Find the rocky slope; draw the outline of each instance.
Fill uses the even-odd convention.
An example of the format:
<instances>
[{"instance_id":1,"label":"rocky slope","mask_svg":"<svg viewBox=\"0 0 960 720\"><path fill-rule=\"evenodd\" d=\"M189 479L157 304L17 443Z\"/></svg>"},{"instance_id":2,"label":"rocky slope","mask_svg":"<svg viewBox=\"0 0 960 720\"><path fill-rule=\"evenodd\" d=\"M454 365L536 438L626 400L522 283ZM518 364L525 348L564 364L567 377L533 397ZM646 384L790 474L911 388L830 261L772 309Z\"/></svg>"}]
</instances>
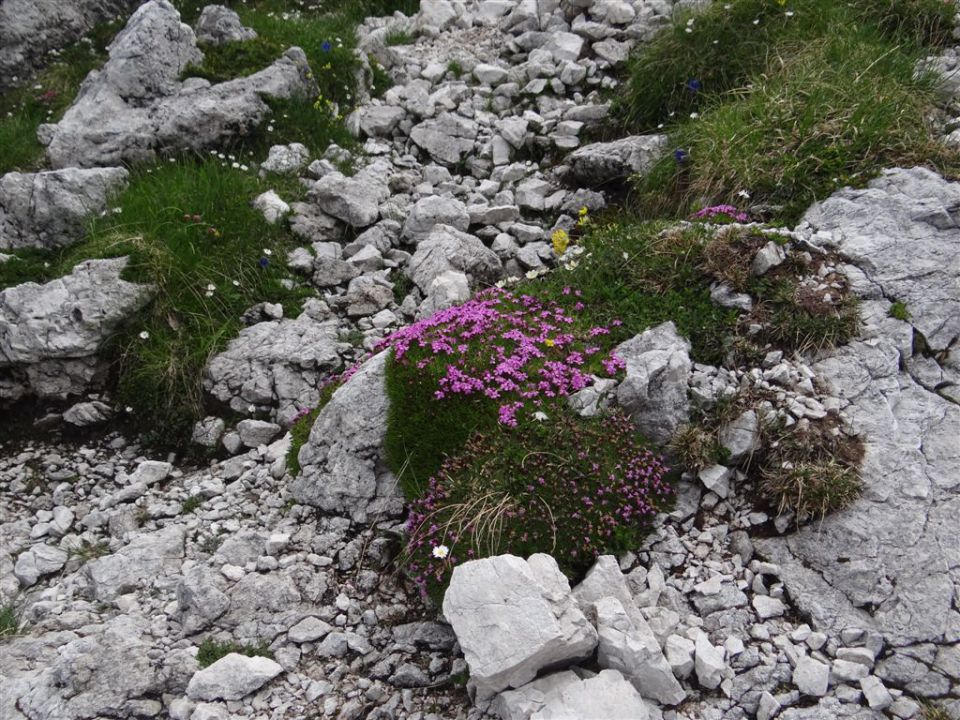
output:
<instances>
[{"instance_id":1,"label":"rocky slope","mask_svg":"<svg viewBox=\"0 0 960 720\"><path fill-rule=\"evenodd\" d=\"M677 505L636 552L601 559L584 581L572 589L548 556L492 558L458 568L439 623L395 574L392 564L403 504L379 455L386 423L382 355L367 361L321 412L291 478L286 459L291 440L280 427L317 403L322 381L353 358L338 331L356 328L369 349L391 329L462 300L483 283L546 272L557 260L548 241L553 228L571 228L580 207L603 208L607 184L644 170L666 149L661 135L594 144L580 140L609 110L594 90L611 87L631 45L649 39L676 8L665 0L566 3L426 0L415 18L369 19L362 44L397 81L381 100L367 100L347 121L365 149L354 177L339 174L337 148L316 159L293 146L273 148L264 165L304 175L311 186L306 201L289 205L279 196L257 198L266 215L286 216L305 244L289 261L323 293L295 319L269 307L206 367L210 397L249 417L230 427L213 415L195 428L195 441L228 454L204 467L176 466L115 435L78 445L0 444L0 602L16 602L26 629L1 643L2 718L481 718L922 718L921 701L940 700L950 717L960 717L960 568L955 521L960 495L958 364L950 354L960 334L960 186L921 169L888 171L863 190L844 190L812 208L788 236L790 254L830 255L823 277L839 271L863 300L859 339L813 360L770 355L760 366L734 371L694 364L672 323L653 328L621 346L627 377L586 390L573 400L585 415L616 401L647 431L665 436L688 416L688 399L713 400L749 389L765 399L723 428L728 460L680 483ZM94 169L176 148L208 148L241 127L266 121L262 95L309 91L310 80L295 50L257 76L215 85L179 80L179 70L196 52L194 33L163 0L140 7L62 122L43 131L56 172L0 179L0 249L74 242L81 217L104 210L105 183L120 183L124 171ZM100 380L97 352L114 326L149 301L150 287L119 281L119 259L84 263L63 279L0 292L0 400L32 395L78 399L61 420L85 426L113 410L97 394L81 397ZM794 532L790 519L758 512L738 463L759 448L758 421L769 416L802 426L830 417L864 440L863 495L850 508ZM210 638L256 649L255 658L233 652L202 670L197 651ZM415 45L387 45L394 32L419 32ZM909 305L909 321L888 316L895 300ZM392 289L402 274L412 287L399 303ZM762 270L783 260L763 256ZM357 236L341 245L344 227Z\"/></svg>"}]
</instances>

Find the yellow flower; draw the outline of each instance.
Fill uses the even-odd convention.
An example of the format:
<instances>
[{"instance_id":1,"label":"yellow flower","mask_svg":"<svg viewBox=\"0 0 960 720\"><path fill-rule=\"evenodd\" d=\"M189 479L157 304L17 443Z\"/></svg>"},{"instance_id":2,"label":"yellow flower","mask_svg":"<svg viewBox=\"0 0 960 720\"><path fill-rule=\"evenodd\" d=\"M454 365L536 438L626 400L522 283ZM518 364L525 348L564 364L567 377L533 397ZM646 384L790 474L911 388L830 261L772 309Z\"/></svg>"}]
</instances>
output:
<instances>
[{"instance_id":1,"label":"yellow flower","mask_svg":"<svg viewBox=\"0 0 960 720\"><path fill-rule=\"evenodd\" d=\"M564 255L569 245L569 237L566 231L562 229L557 229L552 234L551 238L554 252L558 256Z\"/></svg>"},{"instance_id":2,"label":"yellow flower","mask_svg":"<svg viewBox=\"0 0 960 720\"><path fill-rule=\"evenodd\" d=\"M578 213L581 218L586 216L588 213L588 209L585 205L579 209L579 213Z\"/></svg>"},{"instance_id":3,"label":"yellow flower","mask_svg":"<svg viewBox=\"0 0 960 720\"><path fill-rule=\"evenodd\" d=\"M552 339L546 339L544 342L547 347L551 347L551 348L555 346L555 341Z\"/></svg>"}]
</instances>

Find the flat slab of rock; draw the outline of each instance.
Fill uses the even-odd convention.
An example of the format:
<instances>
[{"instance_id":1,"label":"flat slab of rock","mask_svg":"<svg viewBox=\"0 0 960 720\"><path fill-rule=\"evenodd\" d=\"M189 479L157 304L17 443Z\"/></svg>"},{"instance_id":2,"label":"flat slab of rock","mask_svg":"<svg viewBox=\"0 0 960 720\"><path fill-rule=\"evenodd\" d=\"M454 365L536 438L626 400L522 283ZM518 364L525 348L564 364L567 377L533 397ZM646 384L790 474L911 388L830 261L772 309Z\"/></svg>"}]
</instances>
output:
<instances>
[{"instance_id":1,"label":"flat slab of rock","mask_svg":"<svg viewBox=\"0 0 960 720\"><path fill-rule=\"evenodd\" d=\"M238 700L259 689L282 672L283 668L277 663L269 658L257 656L249 657L235 653L231 653L194 674L187 687L187 696L195 700Z\"/></svg>"},{"instance_id":2,"label":"flat slab of rock","mask_svg":"<svg viewBox=\"0 0 960 720\"><path fill-rule=\"evenodd\" d=\"M89 218L106 210L110 199L126 186L129 173L123 168L69 169L26 174L14 172L9 173L0 178L0 249L14 249L27 247L56 248L71 244L83 238L86 223Z\"/></svg>"},{"instance_id":3,"label":"flat slab of rock","mask_svg":"<svg viewBox=\"0 0 960 720\"><path fill-rule=\"evenodd\" d=\"M396 479L382 461L383 447L386 434L389 403L386 393L385 377L388 352L384 351L370 359L342 386L338 389L320 413L298 457L302 471L290 485L291 493L299 502L350 516L355 522L366 522L370 516L378 514L393 515L402 511L402 498L397 487Z\"/></svg>"},{"instance_id":4,"label":"flat slab of rock","mask_svg":"<svg viewBox=\"0 0 960 720\"><path fill-rule=\"evenodd\" d=\"M498 696L491 708L503 720L583 720L590 718L609 720L646 720L654 717L648 706L628 681L617 670L605 669L596 675L583 679L572 671L566 671L546 676L516 690L507 691Z\"/></svg>"},{"instance_id":5,"label":"flat slab of rock","mask_svg":"<svg viewBox=\"0 0 960 720\"><path fill-rule=\"evenodd\" d=\"M649 171L658 160L665 154L668 141L666 135L652 135L632 136L611 142L593 143L577 149L567 157L566 161L570 168L570 179L577 184L590 187L623 180L634 174L642 174Z\"/></svg>"},{"instance_id":6,"label":"flat slab of rock","mask_svg":"<svg viewBox=\"0 0 960 720\"><path fill-rule=\"evenodd\" d=\"M850 403L843 411L864 443L861 496L851 506L814 523L785 538L758 539L755 546L760 554L780 566L780 577L796 607L810 617L816 629L838 633L858 627L871 642L883 642L889 649L888 668L918 663L911 655L901 655L897 648L927 643L944 648L955 644L960 632L956 579L960 561L956 530L960 507L960 445L957 441L960 407L912 377L911 365L919 356L917 334L929 337L928 344L936 348L958 333L960 298L956 268L960 235L955 209L960 201L960 185L918 168L886 171L863 190L842 190L807 213L808 231L831 227L831 235L815 234L813 242L830 243L849 259L847 273L861 297L862 337L820 359L811 369L833 394ZM911 317L908 323L888 317L890 298L905 298ZM912 682L929 672L922 666L897 682L909 691ZM938 356L946 372L955 362L953 352Z\"/></svg>"},{"instance_id":7,"label":"flat slab of rock","mask_svg":"<svg viewBox=\"0 0 960 720\"><path fill-rule=\"evenodd\" d=\"M264 98L283 99L317 93L304 52L293 47L272 65L252 75L215 85L198 78L179 80L185 68L203 60L193 30L181 22L178 11L166 0L151 0L140 6L110 46L110 57L101 70L92 72L85 80L76 99L58 123L40 126L38 134L53 168L101 166L152 160L162 150L205 150L225 138L245 133L262 122L270 112Z\"/></svg>"},{"instance_id":8,"label":"flat slab of rock","mask_svg":"<svg viewBox=\"0 0 960 720\"><path fill-rule=\"evenodd\" d=\"M597 633L570 594L569 584L552 557L536 553L527 560L511 555L505 555L467 562L455 568L443 602L443 614L453 627L469 667L472 681L483 691L492 692L519 687L532 680L541 669L565 662L571 662L590 656L597 643Z\"/></svg>"}]
</instances>

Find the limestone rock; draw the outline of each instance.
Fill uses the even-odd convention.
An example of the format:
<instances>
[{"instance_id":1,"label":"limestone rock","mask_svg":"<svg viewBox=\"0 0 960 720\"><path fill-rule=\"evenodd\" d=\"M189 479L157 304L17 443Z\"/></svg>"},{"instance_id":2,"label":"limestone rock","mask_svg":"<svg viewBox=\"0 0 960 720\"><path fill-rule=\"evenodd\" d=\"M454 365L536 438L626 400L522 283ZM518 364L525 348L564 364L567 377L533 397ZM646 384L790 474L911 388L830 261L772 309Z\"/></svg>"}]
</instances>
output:
<instances>
[{"instance_id":1,"label":"limestone rock","mask_svg":"<svg viewBox=\"0 0 960 720\"><path fill-rule=\"evenodd\" d=\"M366 522L369 516L381 513L394 514L401 510L402 504L395 478L382 461L383 444L386 431L388 404L385 386L387 352L382 352L369 360L338 390L320 413L310 433L308 441L301 449L298 457L302 472L290 485L291 493L300 502L318 507L327 512L341 512L358 522Z\"/></svg>"},{"instance_id":2,"label":"limestone rock","mask_svg":"<svg viewBox=\"0 0 960 720\"><path fill-rule=\"evenodd\" d=\"M181 22L177 10L166 0L151 0L137 9L110 47L110 57L101 70L90 73L73 104L57 124L41 126L39 136L46 145L48 158L55 169L71 166L90 167L151 160L162 150L206 150L224 138L248 131L262 122L271 111L264 98L285 99L296 96L313 96L316 91L304 53L298 48L291 48L271 66L249 76L214 85L204 80L180 79L185 68L202 60L193 31Z\"/></svg>"},{"instance_id":3,"label":"limestone rock","mask_svg":"<svg viewBox=\"0 0 960 720\"><path fill-rule=\"evenodd\" d=\"M306 311L297 318L258 323L241 331L240 335L229 343L226 350L212 358L205 371L204 388L219 401L226 403L236 412L247 412L249 405L275 407L277 421L288 424L301 410L314 408L319 399L318 384L323 376L339 369L343 364L337 352L338 324L335 320L320 321Z\"/></svg>"},{"instance_id":4,"label":"limestone rock","mask_svg":"<svg viewBox=\"0 0 960 720\"><path fill-rule=\"evenodd\" d=\"M253 29L244 27L236 12L222 5L208 5L203 8L195 26L198 41L214 44L222 44L232 42L240 42L255 39L258 35Z\"/></svg>"},{"instance_id":5,"label":"limestone rock","mask_svg":"<svg viewBox=\"0 0 960 720\"><path fill-rule=\"evenodd\" d=\"M647 135L645 136L632 136L611 142L595 143L583 146L571 153L567 160L572 178L575 182L591 187L614 181L624 180L633 174L647 173L666 151L668 141L665 135Z\"/></svg>"},{"instance_id":6,"label":"limestone rock","mask_svg":"<svg viewBox=\"0 0 960 720\"><path fill-rule=\"evenodd\" d=\"M79 39L97 25L125 14L138 4L138 0L5 0L0 6L0 94L24 83L53 57L52 51L59 50Z\"/></svg>"},{"instance_id":7,"label":"limestone rock","mask_svg":"<svg viewBox=\"0 0 960 720\"><path fill-rule=\"evenodd\" d=\"M194 675L187 688L187 694L193 700L238 700L257 690L282 672L283 668L277 663L269 658L257 656L249 657L235 653L230 653Z\"/></svg>"},{"instance_id":8,"label":"limestone rock","mask_svg":"<svg viewBox=\"0 0 960 720\"><path fill-rule=\"evenodd\" d=\"M495 692L512 687L519 687L533 679L539 670L565 661L570 662L589 656L597 644L597 633L570 596L569 584L549 555L537 554L526 560L510 555L505 555L467 562L455 568L443 602L443 614L453 627L470 669L472 681L483 691Z\"/></svg>"},{"instance_id":9,"label":"limestone rock","mask_svg":"<svg viewBox=\"0 0 960 720\"><path fill-rule=\"evenodd\" d=\"M83 237L88 219L106 210L109 200L127 185L128 173L124 168L70 169L25 174L12 172L0 177L0 249L14 249L27 247L58 248L74 243Z\"/></svg>"},{"instance_id":10,"label":"limestone rock","mask_svg":"<svg viewBox=\"0 0 960 720\"><path fill-rule=\"evenodd\" d=\"M619 404L628 412L642 434L659 443L666 443L681 424L689 418L688 380L692 367L689 355L690 343L678 335L672 321L650 329L618 346L614 353L626 362L626 377L619 386L617 396Z\"/></svg>"},{"instance_id":11,"label":"limestone rock","mask_svg":"<svg viewBox=\"0 0 960 720\"><path fill-rule=\"evenodd\" d=\"M466 231L470 224L470 216L465 205L460 201L454 198L434 195L423 198L413 205L403 225L402 237L411 243L416 243L428 236L433 228L438 225L445 225L453 227L460 231Z\"/></svg>"},{"instance_id":12,"label":"limestone rock","mask_svg":"<svg viewBox=\"0 0 960 720\"><path fill-rule=\"evenodd\" d=\"M495 253L489 249L476 237L446 225L436 225L424 240L419 243L406 271L414 282L424 293L428 293L435 278L449 271L460 271L467 275L473 285L483 282L493 283L497 280L502 269L502 263Z\"/></svg>"}]
</instances>

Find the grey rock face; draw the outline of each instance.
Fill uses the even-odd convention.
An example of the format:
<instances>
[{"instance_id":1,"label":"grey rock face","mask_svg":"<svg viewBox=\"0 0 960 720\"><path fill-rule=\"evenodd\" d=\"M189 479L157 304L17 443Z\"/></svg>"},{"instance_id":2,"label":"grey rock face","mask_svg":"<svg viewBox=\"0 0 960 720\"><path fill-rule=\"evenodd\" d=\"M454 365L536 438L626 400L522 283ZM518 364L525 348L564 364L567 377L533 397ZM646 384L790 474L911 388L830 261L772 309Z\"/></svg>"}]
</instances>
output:
<instances>
[{"instance_id":1,"label":"grey rock face","mask_svg":"<svg viewBox=\"0 0 960 720\"><path fill-rule=\"evenodd\" d=\"M9 173L0 178L0 249L14 249L26 247L55 248L65 246L83 238L86 220L107 209L108 200L126 186L128 172L122 168L82 169L70 168L62 170L29 174Z\"/></svg>"},{"instance_id":2,"label":"grey rock face","mask_svg":"<svg viewBox=\"0 0 960 720\"><path fill-rule=\"evenodd\" d=\"M324 376L339 369L342 362L337 352L338 334L336 321L318 321L305 310L298 318L258 323L241 331L240 335L228 345L227 349L212 359L205 370L204 389L220 401L227 403L236 411L244 413L250 405L271 407L275 410L277 420L283 424L289 423L302 410L314 407L319 399L318 385Z\"/></svg>"},{"instance_id":3,"label":"grey rock face","mask_svg":"<svg viewBox=\"0 0 960 720\"><path fill-rule=\"evenodd\" d=\"M689 416L688 381L692 366L689 356L690 343L678 335L672 321L650 329L618 346L615 353L626 362L626 377L617 390L617 401L631 416L641 433L659 443L666 443L676 430Z\"/></svg>"},{"instance_id":4,"label":"grey rock face","mask_svg":"<svg viewBox=\"0 0 960 720\"><path fill-rule=\"evenodd\" d=\"M282 672L283 668L277 663L269 658L257 656L249 657L235 653L231 653L196 673L190 681L187 690L188 697L197 700L237 700L257 690Z\"/></svg>"},{"instance_id":5,"label":"grey rock face","mask_svg":"<svg viewBox=\"0 0 960 720\"><path fill-rule=\"evenodd\" d=\"M432 159L439 163L450 166L455 165L473 150L478 132L478 127L475 122L449 113L445 113L434 119L425 120L410 131L410 139L419 147L426 151Z\"/></svg>"},{"instance_id":6,"label":"grey rock face","mask_svg":"<svg viewBox=\"0 0 960 720\"><path fill-rule=\"evenodd\" d=\"M781 566L780 576L797 607L810 615L817 629L833 633L860 627L865 635L892 648L886 663L915 662L898 649L924 642L947 647L960 640L960 615L956 607L956 573L960 563L956 540L956 518L960 512L960 447L956 441L960 407L913 379L910 369L918 353L917 336L922 334L931 348L945 348L958 333L957 251L960 235L956 219L960 186L920 169L887 171L862 190L842 190L809 211L806 216L813 242L834 245L851 263L846 272L864 301L861 307L863 326L860 339L821 358L811 369L848 405L844 409L853 430L863 437L862 496L849 507L786 538L759 540L756 550ZM909 323L887 317L891 298L904 299L912 316ZM955 366L952 351L936 355L945 373Z\"/></svg>"},{"instance_id":7,"label":"grey rock face","mask_svg":"<svg viewBox=\"0 0 960 720\"><path fill-rule=\"evenodd\" d=\"M529 716L533 720L571 720L594 717L609 720L646 720L653 717L649 707L622 674L612 669L605 669L595 676L583 680L571 672L561 673L561 679L544 695L542 705L536 695L533 706L538 708Z\"/></svg>"},{"instance_id":8,"label":"grey rock face","mask_svg":"<svg viewBox=\"0 0 960 720\"><path fill-rule=\"evenodd\" d=\"M719 438L721 445L729 452L728 462L732 465L740 463L760 447L760 430L759 421L756 411L749 410L744 412L735 419L721 428Z\"/></svg>"},{"instance_id":9,"label":"grey rock face","mask_svg":"<svg viewBox=\"0 0 960 720\"><path fill-rule=\"evenodd\" d=\"M379 204L388 198L390 194L385 175L388 167L381 163L373 163L353 177L346 177L336 172L330 173L318 180L310 192L310 196L323 212L344 222L354 228L363 228L375 223L379 216Z\"/></svg>"},{"instance_id":10,"label":"grey rock face","mask_svg":"<svg viewBox=\"0 0 960 720\"><path fill-rule=\"evenodd\" d=\"M26 678L12 693L25 717L62 718L88 718L116 716L116 710L134 699L160 693L164 687L163 669L146 654L151 645L143 638L149 635L149 624L142 619L121 615L110 620L101 633L70 639L54 656L50 666L34 676Z\"/></svg>"},{"instance_id":11,"label":"grey rock face","mask_svg":"<svg viewBox=\"0 0 960 720\"><path fill-rule=\"evenodd\" d=\"M476 237L446 225L436 225L424 240L420 242L406 270L407 274L424 293L428 293L435 278L449 271L460 271L467 275L474 285L481 282L495 282L502 270L502 263L495 253L487 247Z\"/></svg>"},{"instance_id":12,"label":"grey rock face","mask_svg":"<svg viewBox=\"0 0 960 720\"><path fill-rule=\"evenodd\" d=\"M526 561L510 554L463 563L455 568L443 602L443 613L454 629L470 669L471 677L479 689L492 692L519 687L532 680L540 669L564 661L575 661L591 654L597 643L596 631L571 597L568 583L551 556L536 553Z\"/></svg>"},{"instance_id":13,"label":"grey rock face","mask_svg":"<svg viewBox=\"0 0 960 720\"><path fill-rule=\"evenodd\" d=\"M645 136L633 136L610 142L589 144L576 150L568 156L567 160L572 178L577 182L587 186L595 186L614 181L623 180L633 174L644 173L650 170L666 151L667 139L665 135L647 135Z\"/></svg>"},{"instance_id":14,"label":"grey rock face","mask_svg":"<svg viewBox=\"0 0 960 720\"><path fill-rule=\"evenodd\" d=\"M252 29L243 26L236 12L222 5L209 5L204 7L196 23L196 33L198 41L214 44L221 44L231 42L239 42L253 39L257 37L257 33Z\"/></svg>"},{"instance_id":15,"label":"grey rock face","mask_svg":"<svg viewBox=\"0 0 960 720\"><path fill-rule=\"evenodd\" d=\"M645 623L638 627L618 599L609 596L594 603L599 640L598 661L602 667L620 671L637 689L641 695L663 704L674 705L684 701L686 694L674 676L653 633Z\"/></svg>"},{"instance_id":16,"label":"grey rock face","mask_svg":"<svg viewBox=\"0 0 960 720\"><path fill-rule=\"evenodd\" d=\"M455 198L439 196L428 196L418 201L413 206L403 225L402 235L406 240L415 243L425 238L436 225L446 225L451 226L461 231L466 231L470 224L470 216L465 205Z\"/></svg>"},{"instance_id":17,"label":"grey rock face","mask_svg":"<svg viewBox=\"0 0 960 720\"><path fill-rule=\"evenodd\" d=\"M165 573L174 574L179 572L184 555L185 528L181 526L172 526L155 532L140 534L118 552L88 561L83 571L88 584L88 592L91 597L101 601L111 601L121 594Z\"/></svg>"},{"instance_id":18,"label":"grey rock face","mask_svg":"<svg viewBox=\"0 0 960 720\"><path fill-rule=\"evenodd\" d=\"M49 545L41 544L35 546L18 556L14 569L14 573L20 582L21 587L25 588L34 585L41 576L56 572L63 568L68 558L67 552L60 548Z\"/></svg>"},{"instance_id":19,"label":"grey rock face","mask_svg":"<svg viewBox=\"0 0 960 720\"><path fill-rule=\"evenodd\" d=\"M167 0L151 0L140 7L110 47L110 57L101 70L92 72L82 85L77 99L57 124L41 126L39 136L46 145L49 160L55 169L70 166L89 167L152 160L157 152L166 149L203 150L226 137L245 133L260 123L270 112L263 98L286 98L315 92L315 83L308 77L309 67L302 51L293 47L271 66L250 76L214 85L202 80L179 81L182 73L189 65L202 61L193 31L181 22L177 11Z\"/></svg>"},{"instance_id":20,"label":"grey rock face","mask_svg":"<svg viewBox=\"0 0 960 720\"><path fill-rule=\"evenodd\" d=\"M60 49L83 36L98 24L127 13L138 4L139 0L5 0L0 6L0 92L4 92L17 85L23 84L35 71L47 63L49 50Z\"/></svg>"},{"instance_id":21,"label":"grey rock face","mask_svg":"<svg viewBox=\"0 0 960 720\"><path fill-rule=\"evenodd\" d=\"M21 392L31 392L40 396L62 397L81 392L94 373L85 373L104 340L126 319L149 302L152 292L150 287L120 280L120 274L127 262L126 258L87 261L76 266L71 274L41 285L27 283L0 291L0 375L10 374L21 383Z\"/></svg>"},{"instance_id":22,"label":"grey rock face","mask_svg":"<svg viewBox=\"0 0 960 720\"><path fill-rule=\"evenodd\" d=\"M388 402L385 386L385 372L388 353L382 352L365 363L362 368L334 393L330 401L319 414L307 442L301 449L298 457L302 472L291 484L291 493L300 502L318 507L325 511L344 513L357 522L366 522L369 516L381 513L388 515L398 513L403 505L393 474L384 465L381 458L387 423Z\"/></svg>"}]
</instances>

